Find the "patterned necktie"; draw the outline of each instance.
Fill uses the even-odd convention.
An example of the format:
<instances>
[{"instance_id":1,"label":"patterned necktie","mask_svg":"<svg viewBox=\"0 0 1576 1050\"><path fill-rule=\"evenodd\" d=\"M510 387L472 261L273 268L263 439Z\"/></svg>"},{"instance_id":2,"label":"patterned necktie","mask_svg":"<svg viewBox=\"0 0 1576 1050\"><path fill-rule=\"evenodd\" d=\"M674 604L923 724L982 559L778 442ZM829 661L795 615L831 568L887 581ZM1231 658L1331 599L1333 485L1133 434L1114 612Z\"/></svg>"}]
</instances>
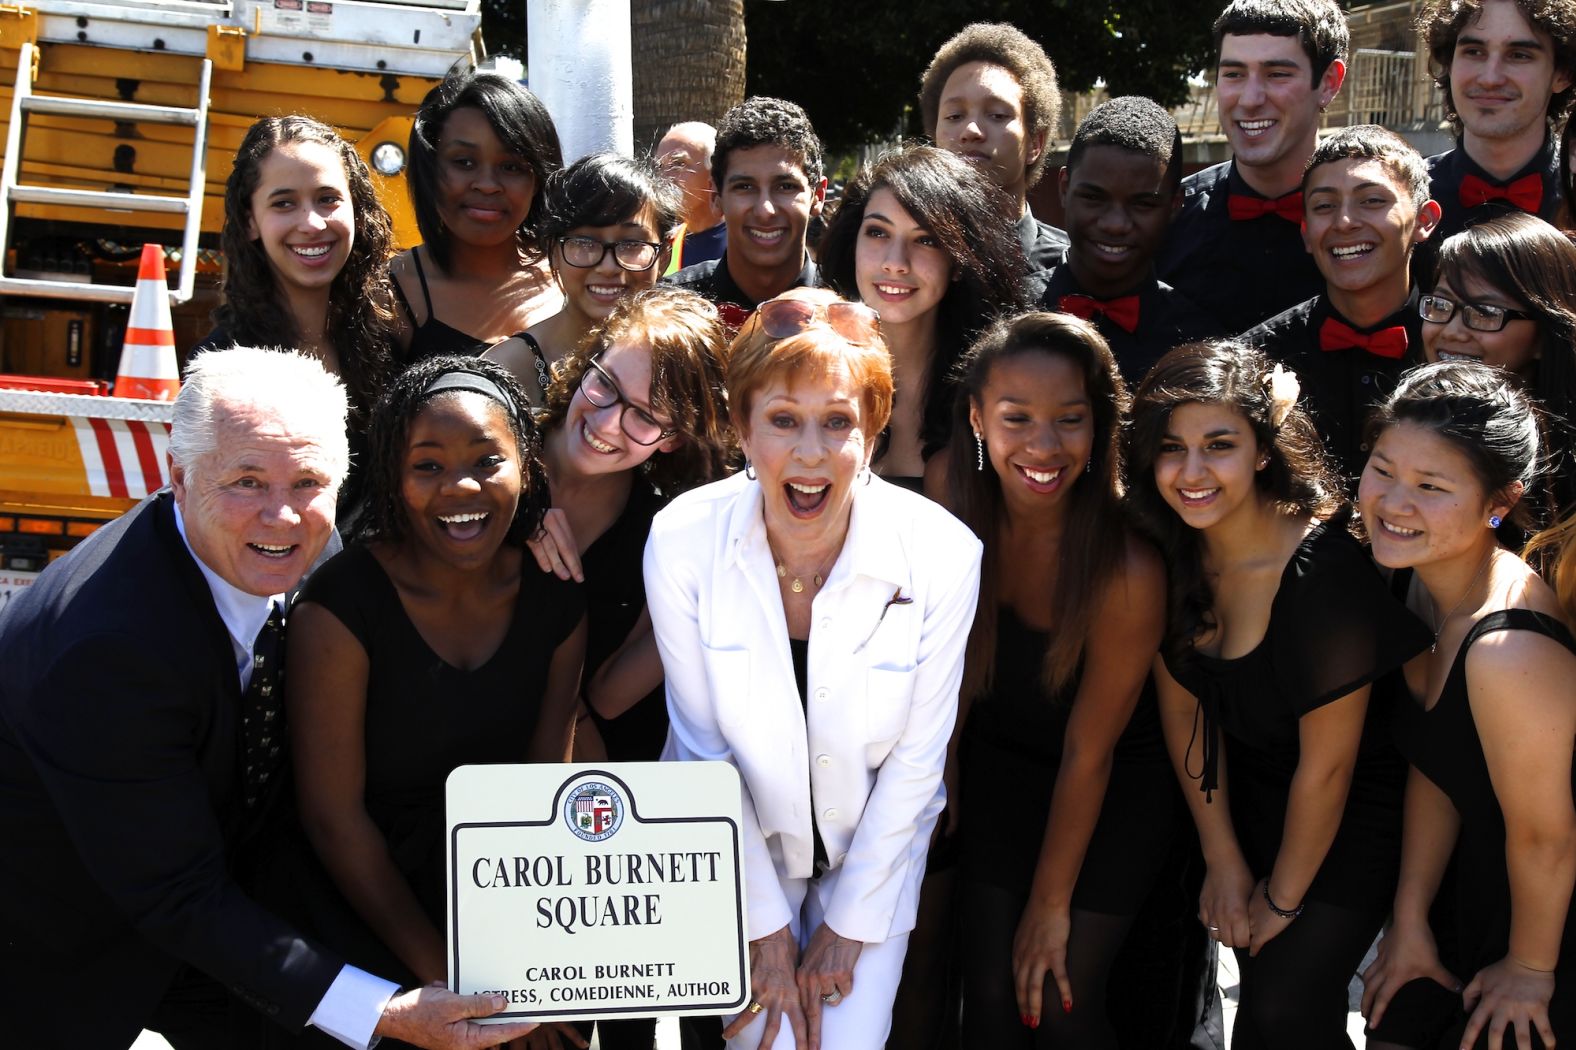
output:
<instances>
[{"instance_id":1,"label":"patterned necktie","mask_svg":"<svg viewBox=\"0 0 1576 1050\"><path fill-rule=\"evenodd\" d=\"M284 648L284 614L279 605L274 602L267 620L254 641L252 672L242 705L243 780L245 800L248 807L253 807L263 797L271 777L278 771L282 758L283 721L280 691L277 687L281 676Z\"/></svg>"}]
</instances>

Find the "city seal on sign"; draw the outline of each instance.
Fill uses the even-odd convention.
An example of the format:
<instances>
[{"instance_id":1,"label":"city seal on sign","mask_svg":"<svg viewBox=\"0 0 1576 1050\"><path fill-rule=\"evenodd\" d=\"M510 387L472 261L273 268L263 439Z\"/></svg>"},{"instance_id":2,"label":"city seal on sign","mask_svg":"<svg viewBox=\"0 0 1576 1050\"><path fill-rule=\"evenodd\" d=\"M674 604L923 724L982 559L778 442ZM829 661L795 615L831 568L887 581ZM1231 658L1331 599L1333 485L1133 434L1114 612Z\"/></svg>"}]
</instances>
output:
<instances>
[{"instance_id":1,"label":"city seal on sign","mask_svg":"<svg viewBox=\"0 0 1576 1050\"><path fill-rule=\"evenodd\" d=\"M624 801L613 787L603 782L587 782L576 787L567 797L564 808L564 819L570 830L583 841L602 842L615 834L623 823L625 808Z\"/></svg>"}]
</instances>

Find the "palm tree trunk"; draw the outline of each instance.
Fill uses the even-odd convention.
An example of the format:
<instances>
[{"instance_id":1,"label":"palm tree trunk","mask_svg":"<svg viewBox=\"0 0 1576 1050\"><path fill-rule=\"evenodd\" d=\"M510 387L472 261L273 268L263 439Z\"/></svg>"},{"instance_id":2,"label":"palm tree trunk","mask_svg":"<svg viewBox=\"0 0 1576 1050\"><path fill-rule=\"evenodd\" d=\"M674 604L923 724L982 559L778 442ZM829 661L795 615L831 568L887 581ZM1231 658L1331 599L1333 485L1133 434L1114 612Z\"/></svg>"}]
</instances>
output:
<instances>
[{"instance_id":1,"label":"palm tree trunk","mask_svg":"<svg viewBox=\"0 0 1576 1050\"><path fill-rule=\"evenodd\" d=\"M724 113L743 99L745 87L746 38L743 0L631 0L634 113L634 138L636 150L649 150L671 124L698 119L715 125Z\"/></svg>"}]
</instances>

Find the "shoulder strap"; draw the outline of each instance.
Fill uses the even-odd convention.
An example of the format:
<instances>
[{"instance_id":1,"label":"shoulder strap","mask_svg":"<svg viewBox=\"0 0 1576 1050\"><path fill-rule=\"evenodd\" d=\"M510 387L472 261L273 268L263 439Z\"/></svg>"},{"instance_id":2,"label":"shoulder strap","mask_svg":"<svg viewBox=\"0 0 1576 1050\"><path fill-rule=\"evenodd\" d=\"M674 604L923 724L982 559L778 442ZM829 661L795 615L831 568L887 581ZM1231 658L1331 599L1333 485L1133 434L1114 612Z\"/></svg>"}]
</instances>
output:
<instances>
[{"instance_id":1,"label":"shoulder strap","mask_svg":"<svg viewBox=\"0 0 1576 1050\"><path fill-rule=\"evenodd\" d=\"M551 378L550 369L544 353L536 339L526 331L522 331L515 336L522 340L529 348L534 358L537 382L544 395L550 386Z\"/></svg>"},{"instance_id":2,"label":"shoulder strap","mask_svg":"<svg viewBox=\"0 0 1576 1050\"><path fill-rule=\"evenodd\" d=\"M434 314L430 292L420 256L420 245L411 250L411 255L424 299L429 321L433 319Z\"/></svg>"},{"instance_id":3,"label":"shoulder strap","mask_svg":"<svg viewBox=\"0 0 1576 1050\"><path fill-rule=\"evenodd\" d=\"M1563 623L1543 613L1525 609L1496 610L1475 622L1462 644L1461 649L1464 653L1476 640L1487 634L1503 630L1523 630L1543 635L1554 640L1576 654L1576 641Z\"/></svg>"},{"instance_id":4,"label":"shoulder strap","mask_svg":"<svg viewBox=\"0 0 1576 1050\"><path fill-rule=\"evenodd\" d=\"M390 282L395 298L403 309L413 330L419 326L412 307L399 281L391 275Z\"/></svg>"}]
</instances>

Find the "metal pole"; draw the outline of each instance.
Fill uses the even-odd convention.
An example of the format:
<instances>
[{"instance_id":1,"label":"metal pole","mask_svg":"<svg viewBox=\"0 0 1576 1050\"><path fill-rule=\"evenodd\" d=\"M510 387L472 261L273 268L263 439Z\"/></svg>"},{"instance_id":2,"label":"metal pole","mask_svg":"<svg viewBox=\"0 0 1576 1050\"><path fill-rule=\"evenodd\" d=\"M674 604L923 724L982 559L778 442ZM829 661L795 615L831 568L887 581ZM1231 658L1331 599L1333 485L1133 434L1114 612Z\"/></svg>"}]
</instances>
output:
<instances>
[{"instance_id":1,"label":"metal pole","mask_svg":"<svg viewBox=\"0 0 1576 1050\"><path fill-rule=\"evenodd\" d=\"M592 152L610 150L625 154L633 153L633 117L630 13L629 0L527 0L529 32L528 64L529 86L542 100L555 120L566 164Z\"/></svg>"}]
</instances>

